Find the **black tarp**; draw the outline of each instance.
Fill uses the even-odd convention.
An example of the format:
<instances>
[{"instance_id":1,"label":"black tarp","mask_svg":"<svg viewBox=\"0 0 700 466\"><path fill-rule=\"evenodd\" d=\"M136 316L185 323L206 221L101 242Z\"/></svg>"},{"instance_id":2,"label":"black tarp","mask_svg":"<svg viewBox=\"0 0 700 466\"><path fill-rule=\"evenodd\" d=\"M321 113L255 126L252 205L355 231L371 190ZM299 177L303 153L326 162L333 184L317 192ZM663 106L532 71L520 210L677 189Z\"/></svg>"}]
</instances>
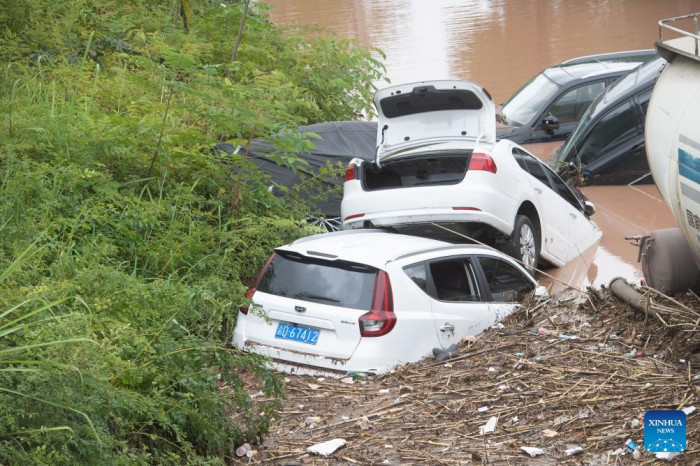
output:
<instances>
[{"instance_id":1,"label":"black tarp","mask_svg":"<svg viewBox=\"0 0 700 466\"><path fill-rule=\"evenodd\" d=\"M312 151L298 154L308 165L298 165L296 170L275 162L276 149L272 143L259 139L252 140L247 152L251 161L267 174L274 185L292 187L320 174L321 168L326 166L328 162L335 165L340 161L344 167L352 158L374 159L377 128L377 122L359 121L334 121L302 126L297 129L300 133L316 133L321 139L310 138L316 146ZM326 197L321 195L314 201L318 210L326 217L339 217L342 191L338 194ZM230 144L221 143L216 146L218 150L228 153L243 153L245 149L235 147ZM343 183L342 177L334 178L323 176L326 187L338 186ZM310 193L310 198L315 199L314 193Z\"/></svg>"}]
</instances>

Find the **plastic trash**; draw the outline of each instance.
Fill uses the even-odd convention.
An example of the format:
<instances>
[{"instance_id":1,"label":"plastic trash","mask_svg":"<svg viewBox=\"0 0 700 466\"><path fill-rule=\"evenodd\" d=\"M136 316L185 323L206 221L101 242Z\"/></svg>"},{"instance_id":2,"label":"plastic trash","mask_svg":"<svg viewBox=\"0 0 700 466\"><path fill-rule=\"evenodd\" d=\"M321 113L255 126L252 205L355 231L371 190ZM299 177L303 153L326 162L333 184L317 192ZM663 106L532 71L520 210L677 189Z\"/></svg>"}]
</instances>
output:
<instances>
[{"instance_id":1,"label":"plastic trash","mask_svg":"<svg viewBox=\"0 0 700 466\"><path fill-rule=\"evenodd\" d=\"M655 455L657 459L665 460L666 461L670 461L680 454L681 453L673 452L660 452Z\"/></svg>"},{"instance_id":2,"label":"plastic trash","mask_svg":"<svg viewBox=\"0 0 700 466\"><path fill-rule=\"evenodd\" d=\"M618 449L612 452L611 451L611 456L621 456L626 454L627 452L627 450L622 448L618 448Z\"/></svg>"},{"instance_id":3,"label":"plastic trash","mask_svg":"<svg viewBox=\"0 0 700 466\"><path fill-rule=\"evenodd\" d=\"M565 455L567 456L571 456L582 452L583 450L582 446L576 445L567 445L567 449L565 451Z\"/></svg>"},{"instance_id":4,"label":"plastic trash","mask_svg":"<svg viewBox=\"0 0 700 466\"><path fill-rule=\"evenodd\" d=\"M435 357L437 362L441 362L458 356L458 348L457 344L451 344L448 348L444 349L440 348L433 348L432 352Z\"/></svg>"},{"instance_id":5,"label":"plastic trash","mask_svg":"<svg viewBox=\"0 0 700 466\"><path fill-rule=\"evenodd\" d=\"M633 419L631 422L631 428L636 428L640 427L641 423L639 420L640 419Z\"/></svg>"},{"instance_id":6,"label":"plastic trash","mask_svg":"<svg viewBox=\"0 0 700 466\"><path fill-rule=\"evenodd\" d=\"M236 450L236 454L239 458L240 457L246 456L248 452L252 451L252 447L247 443L242 444L244 445L239 446Z\"/></svg>"},{"instance_id":7,"label":"plastic trash","mask_svg":"<svg viewBox=\"0 0 700 466\"><path fill-rule=\"evenodd\" d=\"M630 352L623 355L622 357L625 358L635 358L637 355L637 349L635 348L633 348Z\"/></svg>"},{"instance_id":8,"label":"plastic trash","mask_svg":"<svg viewBox=\"0 0 700 466\"><path fill-rule=\"evenodd\" d=\"M686 407L682 408L682 411L687 415L691 414L696 411L697 408L694 406L689 406L691 407Z\"/></svg>"},{"instance_id":9,"label":"plastic trash","mask_svg":"<svg viewBox=\"0 0 700 466\"><path fill-rule=\"evenodd\" d=\"M315 454L326 457L332 454L340 448L346 445L346 440L341 438L337 438L314 445L306 448L307 452Z\"/></svg>"},{"instance_id":10,"label":"plastic trash","mask_svg":"<svg viewBox=\"0 0 700 466\"><path fill-rule=\"evenodd\" d=\"M552 331L548 329L541 327L537 327L539 328L534 328L530 329L530 333L536 334L539 335L551 335L552 333Z\"/></svg>"},{"instance_id":11,"label":"plastic trash","mask_svg":"<svg viewBox=\"0 0 700 466\"><path fill-rule=\"evenodd\" d=\"M546 429L542 431L542 435L545 437L550 438L555 437L559 435L559 433L553 430L549 429Z\"/></svg>"},{"instance_id":12,"label":"plastic trash","mask_svg":"<svg viewBox=\"0 0 700 466\"><path fill-rule=\"evenodd\" d=\"M491 417L487 422L487 423L480 427L480 434L483 435L494 432L495 429L497 424L498 418L499 417Z\"/></svg>"},{"instance_id":13,"label":"plastic trash","mask_svg":"<svg viewBox=\"0 0 700 466\"><path fill-rule=\"evenodd\" d=\"M549 298L549 294L547 288L541 285L537 286L535 290L534 295L536 298L544 299Z\"/></svg>"},{"instance_id":14,"label":"plastic trash","mask_svg":"<svg viewBox=\"0 0 700 466\"><path fill-rule=\"evenodd\" d=\"M485 412L488 411L489 408L485 406L481 406L483 407L479 407L477 411L481 413L481 412Z\"/></svg>"},{"instance_id":15,"label":"plastic trash","mask_svg":"<svg viewBox=\"0 0 700 466\"><path fill-rule=\"evenodd\" d=\"M628 439L625 443L626 447L632 452L633 452L638 449L638 446L630 439Z\"/></svg>"},{"instance_id":16,"label":"plastic trash","mask_svg":"<svg viewBox=\"0 0 700 466\"><path fill-rule=\"evenodd\" d=\"M545 451L539 448L522 446L521 449L522 450L532 457L534 457L545 454Z\"/></svg>"}]
</instances>

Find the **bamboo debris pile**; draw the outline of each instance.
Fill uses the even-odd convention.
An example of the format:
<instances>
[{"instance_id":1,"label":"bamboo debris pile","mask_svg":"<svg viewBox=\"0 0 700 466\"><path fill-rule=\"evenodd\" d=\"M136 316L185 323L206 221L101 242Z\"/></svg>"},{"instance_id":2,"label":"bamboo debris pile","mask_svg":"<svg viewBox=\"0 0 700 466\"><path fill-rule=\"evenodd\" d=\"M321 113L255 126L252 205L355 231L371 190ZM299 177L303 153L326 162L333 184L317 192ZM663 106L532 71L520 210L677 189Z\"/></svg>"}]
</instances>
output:
<instances>
[{"instance_id":1,"label":"bamboo debris pile","mask_svg":"<svg viewBox=\"0 0 700 466\"><path fill-rule=\"evenodd\" d=\"M647 309L647 313L651 316L656 317L666 328L677 328L687 334L688 338L692 340L696 345L700 343L700 305L694 309L691 305L683 303L682 300L672 298L651 288L642 287L645 299L648 304ZM685 296L685 300L696 304L700 303L700 298L694 292L691 291Z\"/></svg>"},{"instance_id":2,"label":"bamboo debris pile","mask_svg":"<svg viewBox=\"0 0 700 466\"><path fill-rule=\"evenodd\" d=\"M440 363L430 359L400 367L382 377L334 379L304 376L287 376L285 407L260 446L258 461L280 464L386 463L391 464L633 464L656 461L653 453L640 451L634 454L624 446L628 438L641 447L645 443L641 418L647 410L692 407L700 402L700 379L698 368L691 363L697 356L697 319L700 299L690 295L684 302L654 295L652 308L664 321L640 318L640 314L602 289L588 294L584 300L554 300L520 309L500 324L459 347L459 356ZM700 410L687 416L688 450L674 459L672 464L698 464L700 460ZM347 444L327 458L308 453L307 447L333 439L345 439Z\"/></svg>"}]
</instances>

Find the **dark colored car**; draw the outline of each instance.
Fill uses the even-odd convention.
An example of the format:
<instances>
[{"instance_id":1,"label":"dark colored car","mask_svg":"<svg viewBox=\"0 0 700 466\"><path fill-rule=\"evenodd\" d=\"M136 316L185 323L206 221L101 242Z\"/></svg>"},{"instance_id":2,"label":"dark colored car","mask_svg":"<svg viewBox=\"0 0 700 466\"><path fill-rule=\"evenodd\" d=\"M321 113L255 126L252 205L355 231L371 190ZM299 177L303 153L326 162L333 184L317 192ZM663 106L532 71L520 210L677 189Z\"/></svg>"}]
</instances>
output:
<instances>
[{"instance_id":1,"label":"dark colored car","mask_svg":"<svg viewBox=\"0 0 700 466\"><path fill-rule=\"evenodd\" d=\"M653 182L651 177L646 155L644 130L646 113L655 83L663 70L667 63L663 58L657 58L632 72L611 86L593 102L568 140L560 150L557 156L558 172L564 177L581 177L583 184L626 184L637 181L649 183Z\"/></svg>"},{"instance_id":2,"label":"dark colored car","mask_svg":"<svg viewBox=\"0 0 700 466\"><path fill-rule=\"evenodd\" d=\"M546 69L532 78L503 104L497 109L497 137L509 139L519 144L563 140L569 136L592 101L613 82L642 64L654 59L656 55L654 49L649 49L588 56L572 59Z\"/></svg>"}]
</instances>

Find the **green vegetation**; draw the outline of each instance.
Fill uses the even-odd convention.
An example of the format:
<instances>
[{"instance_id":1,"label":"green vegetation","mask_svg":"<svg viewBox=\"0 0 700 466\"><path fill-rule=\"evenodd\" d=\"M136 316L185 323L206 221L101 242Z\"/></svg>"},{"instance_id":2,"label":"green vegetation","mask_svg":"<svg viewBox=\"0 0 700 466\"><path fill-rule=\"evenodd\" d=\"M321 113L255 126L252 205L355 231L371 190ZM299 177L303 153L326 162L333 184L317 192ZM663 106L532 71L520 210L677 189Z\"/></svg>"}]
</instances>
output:
<instances>
[{"instance_id":1,"label":"green vegetation","mask_svg":"<svg viewBox=\"0 0 700 466\"><path fill-rule=\"evenodd\" d=\"M280 146L280 163L295 163L295 152L314 143L291 135L284 130L319 121L355 118L369 109L373 82L381 78L382 65L351 42L329 38L310 41L293 32L281 32L267 21L263 5L251 2L235 61L231 62L245 1L169 0L0 0L0 203L0 464L113 464L224 463L236 446L266 432L275 404L254 407L245 386L252 381L273 397L281 396L280 380L259 359L228 347L245 287L275 246L315 231L303 221L309 210L300 195L282 199L269 195L266 177L241 155L214 154L211 147L223 141L245 146L253 138L265 136Z\"/></svg>"}]
</instances>

